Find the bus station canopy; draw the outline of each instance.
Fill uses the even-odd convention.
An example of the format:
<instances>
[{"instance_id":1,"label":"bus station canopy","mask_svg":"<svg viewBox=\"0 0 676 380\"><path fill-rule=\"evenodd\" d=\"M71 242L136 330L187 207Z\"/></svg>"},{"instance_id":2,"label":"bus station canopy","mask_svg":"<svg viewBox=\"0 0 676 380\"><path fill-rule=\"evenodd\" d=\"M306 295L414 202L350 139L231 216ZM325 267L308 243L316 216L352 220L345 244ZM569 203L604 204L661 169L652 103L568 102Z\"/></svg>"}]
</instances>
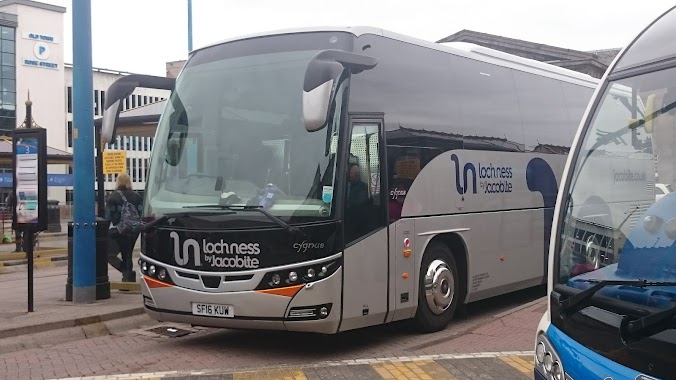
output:
<instances>
[{"instance_id":1,"label":"bus station canopy","mask_svg":"<svg viewBox=\"0 0 676 380\"><path fill-rule=\"evenodd\" d=\"M116 129L116 136L127 136L154 137L158 122L167 100L163 100L120 112ZM102 124L103 118L98 118L94 120L96 128L100 128Z\"/></svg>"},{"instance_id":2,"label":"bus station canopy","mask_svg":"<svg viewBox=\"0 0 676 380\"><path fill-rule=\"evenodd\" d=\"M54 148L47 146L47 164L64 164L71 165L73 162L73 158L70 153ZM12 138L8 136L4 136L0 138L0 164L11 164L13 160L13 153Z\"/></svg>"}]
</instances>

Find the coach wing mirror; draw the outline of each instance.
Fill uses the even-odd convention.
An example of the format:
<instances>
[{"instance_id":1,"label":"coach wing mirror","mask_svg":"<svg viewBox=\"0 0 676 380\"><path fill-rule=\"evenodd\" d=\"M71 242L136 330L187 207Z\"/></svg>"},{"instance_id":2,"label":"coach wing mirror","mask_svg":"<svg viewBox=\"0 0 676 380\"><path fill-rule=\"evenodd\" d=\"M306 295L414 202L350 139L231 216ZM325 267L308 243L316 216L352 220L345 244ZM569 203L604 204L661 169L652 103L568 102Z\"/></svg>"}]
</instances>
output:
<instances>
[{"instance_id":1,"label":"coach wing mirror","mask_svg":"<svg viewBox=\"0 0 676 380\"><path fill-rule=\"evenodd\" d=\"M654 128L655 106L655 94L652 94L647 97L645 107L645 118L644 129L646 133L651 134Z\"/></svg>"},{"instance_id":2,"label":"coach wing mirror","mask_svg":"<svg viewBox=\"0 0 676 380\"><path fill-rule=\"evenodd\" d=\"M171 166L176 166L179 164L184 143L185 138L184 134L178 134L178 136L172 136L168 138L166 151L165 154L165 161Z\"/></svg>"},{"instance_id":3,"label":"coach wing mirror","mask_svg":"<svg viewBox=\"0 0 676 380\"><path fill-rule=\"evenodd\" d=\"M303 116L306 130L310 132L321 130L326 126L331 111L330 107L333 102L337 82L345 69L350 69L351 73L355 74L365 70L369 70L377 65L378 60L374 57L337 50L324 50L313 57L306 69L303 87Z\"/></svg>"},{"instance_id":4,"label":"coach wing mirror","mask_svg":"<svg viewBox=\"0 0 676 380\"><path fill-rule=\"evenodd\" d=\"M136 74L132 74L120 78L114 82L107 90L104 106L104 113L102 123L102 138L107 143L111 143L115 138L116 126L122 107L122 102L134 92L137 87L157 89L173 90L175 82L175 78L170 78Z\"/></svg>"}]
</instances>

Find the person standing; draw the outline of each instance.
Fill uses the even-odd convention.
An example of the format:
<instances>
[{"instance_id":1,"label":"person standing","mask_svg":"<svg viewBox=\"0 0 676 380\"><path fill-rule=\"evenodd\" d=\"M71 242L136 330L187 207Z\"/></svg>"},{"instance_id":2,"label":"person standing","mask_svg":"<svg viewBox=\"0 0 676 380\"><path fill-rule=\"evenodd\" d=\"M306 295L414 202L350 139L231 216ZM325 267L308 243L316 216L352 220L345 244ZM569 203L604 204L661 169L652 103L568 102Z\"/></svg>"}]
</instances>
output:
<instances>
[{"instance_id":1,"label":"person standing","mask_svg":"<svg viewBox=\"0 0 676 380\"><path fill-rule=\"evenodd\" d=\"M128 173L122 173L117 177L116 188L108 197L106 204L106 211L107 219L111 222L109 230L109 237L112 242L117 243L109 245L108 261L113 267L122 273L122 282L134 282L136 281L132 258L133 250L137 239L140 233L126 234L120 233L117 227L121 222L123 206L127 200L137 211L139 216L142 215L143 197L138 193L132 189L132 184ZM118 258L118 253L121 254L121 259Z\"/></svg>"}]
</instances>

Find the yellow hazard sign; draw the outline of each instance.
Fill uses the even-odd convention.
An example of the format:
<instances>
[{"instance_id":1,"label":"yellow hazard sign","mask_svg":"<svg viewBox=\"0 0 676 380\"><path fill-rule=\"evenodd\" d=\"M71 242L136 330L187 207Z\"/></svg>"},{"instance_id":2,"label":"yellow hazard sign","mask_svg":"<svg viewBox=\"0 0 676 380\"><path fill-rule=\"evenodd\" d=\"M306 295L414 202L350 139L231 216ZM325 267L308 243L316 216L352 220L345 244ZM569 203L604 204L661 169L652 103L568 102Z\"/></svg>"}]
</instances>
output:
<instances>
[{"instance_id":1,"label":"yellow hazard sign","mask_svg":"<svg viewBox=\"0 0 676 380\"><path fill-rule=\"evenodd\" d=\"M118 174L123 173L127 171L126 158L126 151L120 150L116 150L112 151L103 151L103 174Z\"/></svg>"}]
</instances>

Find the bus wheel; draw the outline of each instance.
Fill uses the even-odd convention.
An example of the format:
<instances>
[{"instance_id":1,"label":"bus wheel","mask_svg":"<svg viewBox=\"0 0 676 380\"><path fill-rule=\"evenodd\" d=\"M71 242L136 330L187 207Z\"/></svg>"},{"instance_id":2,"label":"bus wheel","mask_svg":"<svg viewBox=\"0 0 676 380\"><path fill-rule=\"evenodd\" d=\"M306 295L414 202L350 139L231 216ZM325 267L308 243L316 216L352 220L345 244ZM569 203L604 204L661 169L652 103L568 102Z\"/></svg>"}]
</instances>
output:
<instances>
[{"instance_id":1,"label":"bus wheel","mask_svg":"<svg viewBox=\"0 0 676 380\"><path fill-rule=\"evenodd\" d=\"M449 249L445 244L433 242L428 247L424 255L421 267L418 304L415 319L415 324L418 329L426 333L440 331L446 328L457 308L460 298L459 278L456 263Z\"/></svg>"}]
</instances>

